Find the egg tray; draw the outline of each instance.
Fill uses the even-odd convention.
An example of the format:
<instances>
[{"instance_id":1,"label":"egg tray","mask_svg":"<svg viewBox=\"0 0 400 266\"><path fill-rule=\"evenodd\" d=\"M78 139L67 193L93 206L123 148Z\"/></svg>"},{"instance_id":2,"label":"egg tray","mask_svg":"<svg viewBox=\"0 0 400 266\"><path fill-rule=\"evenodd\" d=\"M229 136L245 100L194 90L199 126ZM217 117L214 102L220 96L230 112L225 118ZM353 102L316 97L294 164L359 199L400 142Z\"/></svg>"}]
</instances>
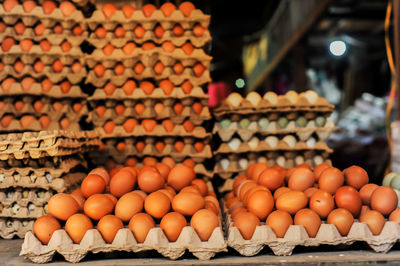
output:
<instances>
[{"instance_id":1,"label":"egg tray","mask_svg":"<svg viewBox=\"0 0 400 266\"><path fill-rule=\"evenodd\" d=\"M21 73L16 72L14 68L10 65L6 65L3 70L0 74L0 80L3 80L9 76L11 76L17 79L23 78L25 76L30 76L35 79L38 80L43 77L47 77L51 82L56 83L61 82L66 79L72 84L77 84L81 82L87 75L86 69L83 67L80 73L73 73L70 67L64 67L62 71L58 73L54 72L51 66L45 66L44 70L40 73L36 73L31 65L26 65Z\"/></svg>"},{"instance_id":2,"label":"egg tray","mask_svg":"<svg viewBox=\"0 0 400 266\"><path fill-rule=\"evenodd\" d=\"M137 74L131 69L125 69L124 75L116 76L113 70L107 69L102 77L98 77L93 70L90 70L87 76L85 83L90 83L94 86L98 88L104 87L105 84L110 81L115 84L121 84L125 83L128 79L143 80L149 78L157 80L169 79L172 83L177 84L182 84L185 80L189 80L193 86L198 86L207 83L211 81L210 73L208 69L205 70L203 74L199 77L194 76L192 69L186 67L181 75L176 75L170 67L166 67L161 75L157 75L152 68L146 67L141 74Z\"/></svg>"},{"instance_id":3,"label":"egg tray","mask_svg":"<svg viewBox=\"0 0 400 266\"><path fill-rule=\"evenodd\" d=\"M126 67L132 68L137 62L141 61L145 66L152 67L158 62L162 62L165 67L172 66L177 62L181 62L183 66L188 67L192 66L199 62L203 65L208 68L210 64L212 57L204 53L203 49L195 49L191 54L187 54L180 48L176 48L173 53L166 52L160 47L156 47L149 50L144 50L141 48L136 48L131 55L127 55L120 49L115 49L111 55L105 55L101 49L94 50L94 52L90 55L85 55L85 61L90 68L94 68L99 63L103 64L107 68L114 68L115 65L122 63Z\"/></svg>"},{"instance_id":4,"label":"egg tray","mask_svg":"<svg viewBox=\"0 0 400 266\"><path fill-rule=\"evenodd\" d=\"M5 161L0 160L0 169L5 170L3 169L21 168L25 168L30 167L35 169L44 168L51 168L51 169L64 167L66 162L72 159L83 160L83 153L78 153L73 155L54 157L42 157L37 159L27 158L21 160L13 158L9 158L9 160Z\"/></svg>"},{"instance_id":5,"label":"egg tray","mask_svg":"<svg viewBox=\"0 0 400 266\"><path fill-rule=\"evenodd\" d=\"M190 31L186 31L183 35L178 37L173 35L172 31L165 31L164 35L160 38L156 37L153 30L147 30L142 38L137 38L133 31L127 31L124 38L117 38L113 32L108 32L104 38L100 39L93 33L89 34L89 38L87 41L92 45L98 49L102 49L106 44L110 43L116 47L120 48L129 42L133 42L139 44L150 41L160 46L163 42L169 41L177 47L180 47L187 42L190 42L194 47L203 49L203 50L207 51L206 46L211 40L211 36L209 31L207 29L202 36L198 37L194 35Z\"/></svg>"},{"instance_id":6,"label":"egg tray","mask_svg":"<svg viewBox=\"0 0 400 266\"><path fill-rule=\"evenodd\" d=\"M3 127L0 123L0 132L3 133L12 133L16 132L33 131L42 131L49 130L47 131L58 130L62 130L62 129L66 130L77 131L81 130L79 123L71 123L68 128L65 129L61 127L61 126L58 121L51 121L49 125L45 128L43 128L38 119L33 120L28 126L23 127L19 120L13 119L7 127Z\"/></svg>"},{"instance_id":7,"label":"egg tray","mask_svg":"<svg viewBox=\"0 0 400 266\"><path fill-rule=\"evenodd\" d=\"M110 18L106 18L101 10L95 10L90 18L85 19L89 29L93 31L99 26L103 27L108 31L113 31L119 24L127 30L133 30L138 25L142 25L145 30L153 30L158 23L166 30L172 29L178 22L184 29L192 29L194 25L198 24L205 28L208 28L210 21L210 15L205 15L199 8L192 11L189 17L185 17L180 10L176 10L167 18L160 9L156 9L150 17L146 17L141 10L135 10L130 18L126 18L124 14L121 10L117 10Z\"/></svg>"},{"instance_id":8,"label":"egg tray","mask_svg":"<svg viewBox=\"0 0 400 266\"><path fill-rule=\"evenodd\" d=\"M51 14L45 14L41 6L36 6L30 13L26 13L21 5L16 5L12 10L8 12L4 10L3 5L0 5L0 13L5 24L10 25L16 24L18 20L22 20L25 25L31 27L35 25L38 22L42 23L46 28L53 28L58 22L62 25L64 29L70 29L77 24L80 24L82 28L86 28L85 19L81 11L75 10L70 16L66 17L63 14L60 8L55 8Z\"/></svg>"},{"instance_id":9,"label":"egg tray","mask_svg":"<svg viewBox=\"0 0 400 266\"><path fill-rule=\"evenodd\" d=\"M287 113L308 112L332 113L334 109L334 105L329 104L325 98L319 97L314 103L310 103L305 97L302 96L301 95L296 103L292 103L283 96L279 96L278 101L275 105L271 103L265 99L261 99L257 106L253 106L247 99L243 99L238 107L233 106L225 100L218 106L214 108L213 113L218 120L224 116L236 114L242 115L259 114L264 114L268 112L283 112Z\"/></svg>"},{"instance_id":10,"label":"egg tray","mask_svg":"<svg viewBox=\"0 0 400 266\"><path fill-rule=\"evenodd\" d=\"M17 204L20 207L27 207L31 204L38 207L43 207L48 201L56 192L50 191L45 191L38 189L27 189L17 188L15 189L8 189L0 191L0 202L1 202L0 206L5 209L12 207Z\"/></svg>"},{"instance_id":11,"label":"egg tray","mask_svg":"<svg viewBox=\"0 0 400 266\"><path fill-rule=\"evenodd\" d=\"M15 237L15 236L19 238L24 238L25 234L29 231L33 230L34 219L24 219L4 218L0 218L0 238L7 239L11 239Z\"/></svg>"},{"instance_id":12,"label":"egg tray","mask_svg":"<svg viewBox=\"0 0 400 266\"><path fill-rule=\"evenodd\" d=\"M86 98L88 96L84 93L83 93L80 87L73 84L70 89L67 93L64 93L59 85L53 85L48 92L43 91L40 83L33 83L29 90L24 90L20 82L14 82L8 90L4 91L4 90L0 85L0 97L15 97L21 95L23 96L28 95L44 97L56 98L60 98L64 99L69 98L79 98L80 101L83 101L82 98Z\"/></svg>"},{"instance_id":13,"label":"egg tray","mask_svg":"<svg viewBox=\"0 0 400 266\"><path fill-rule=\"evenodd\" d=\"M261 252L265 246L269 247L276 256L286 256L291 255L296 246L314 247L321 245L350 245L356 242L364 242L376 252L387 253L400 238L400 225L396 222L387 221L379 235L373 235L367 224L359 222L354 222L347 236L341 236L335 225L322 223L315 238L310 238L303 225L290 225L284 237L282 238L277 237L271 228L266 225L257 226L251 239L246 241L242 236L238 228L234 226L231 216L226 214L225 224L227 235L228 246L234 249L244 256L253 256ZM225 213L227 213L226 206L224 206Z\"/></svg>"},{"instance_id":14,"label":"egg tray","mask_svg":"<svg viewBox=\"0 0 400 266\"><path fill-rule=\"evenodd\" d=\"M168 136L177 137L195 137L200 139L204 139L211 136L210 132L206 132L205 127L196 126L192 132L188 132L184 129L183 125L176 125L171 132L167 132L163 126L159 124L157 124L152 131L146 131L142 125L136 125L132 131L133 132L128 132L121 126L116 126L112 132L105 132L103 127L95 129L100 133L101 138L129 137L144 137L142 136L151 137L149 136L158 137L170 137Z\"/></svg>"},{"instance_id":15,"label":"egg tray","mask_svg":"<svg viewBox=\"0 0 400 266\"><path fill-rule=\"evenodd\" d=\"M13 204L13 206L4 207L0 212L0 218L12 218L31 219L38 218L44 215L48 214L47 206L47 202L44 206L36 206L30 203L28 207L24 207L20 206L17 204Z\"/></svg>"}]
</instances>

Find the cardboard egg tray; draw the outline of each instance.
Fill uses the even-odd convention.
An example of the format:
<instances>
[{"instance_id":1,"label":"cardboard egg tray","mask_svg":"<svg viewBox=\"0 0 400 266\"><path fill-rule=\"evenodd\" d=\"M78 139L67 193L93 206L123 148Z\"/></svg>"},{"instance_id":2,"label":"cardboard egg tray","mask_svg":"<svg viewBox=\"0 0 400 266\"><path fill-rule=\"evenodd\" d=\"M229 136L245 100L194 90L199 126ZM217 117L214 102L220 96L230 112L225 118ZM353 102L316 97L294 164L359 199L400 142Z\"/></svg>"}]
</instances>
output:
<instances>
[{"instance_id":1,"label":"cardboard egg tray","mask_svg":"<svg viewBox=\"0 0 400 266\"><path fill-rule=\"evenodd\" d=\"M211 136L211 133L207 132L204 127L196 126L192 132L187 132L182 125L176 125L173 130L169 132L165 130L165 129L161 124L157 124L152 131L146 131L142 125L138 124L133 128L132 132L128 132L121 126L116 126L112 132L106 132L103 127L95 129L101 134L99 135L103 138L128 137L141 137L145 136L162 137L170 137L168 136L177 137L195 137L201 139L203 139Z\"/></svg>"},{"instance_id":2,"label":"cardboard egg tray","mask_svg":"<svg viewBox=\"0 0 400 266\"><path fill-rule=\"evenodd\" d=\"M113 70L107 69L102 77L98 77L93 70L90 70L84 83L90 83L94 86L98 88L103 87L110 81L116 85L125 83L128 79L143 80L149 78L157 80L169 79L172 83L177 84L182 84L186 80L190 80L193 86L198 86L207 83L211 81L210 73L208 69L205 70L203 74L199 77L194 76L192 69L186 67L182 74L176 75L172 69L168 67L166 67L161 75L157 75L152 68L146 67L141 74L137 74L131 69L125 69L124 74L120 76L116 76Z\"/></svg>"},{"instance_id":3,"label":"cardboard egg tray","mask_svg":"<svg viewBox=\"0 0 400 266\"><path fill-rule=\"evenodd\" d=\"M118 63L122 63L126 67L133 67L137 62L141 61L145 66L152 67L158 62L162 62L165 67L172 66L177 62L181 63L186 67L192 66L199 62L207 68L208 68L212 57L204 53L203 49L196 49L189 55L185 53L181 48L176 48L172 53L166 52L160 47L156 47L150 50L144 50L141 48L136 48L131 55L127 55L120 49L115 49L111 55L105 55L102 49L97 49L90 55L85 55L85 61L91 69L99 63L103 64L107 68L113 68Z\"/></svg>"},{"instance_id":4,"label":"cardboard egg tray","mask_svg":"<svg viewBox=\"0 0 400 266\"><path fill-rule=\"evenodd\" d=\"M201 10L197 9L192 11L189 17L185 17L179 9L174 11L169 17L166 17L161 10L157 9L152 14L150 17L146 17L141 10L135 10L130 18L126 18L122 10L117 10L110 18L106 18L101 10L95 10L90 18L85 19L89 29L94 31L99 25L110 31L114 29L119 25L123 26L126 30L133 30L138 25L142 25L145 30L153 30L158 23L166 30L171 29L177 24L180 24L185 29L192 29L194 25L198 24L205 28L208 28L210 21L210 16L204 14Z\"/></svg>"},{"instance_id":5,"label":"cardboard egg tray","mask_svg":"<svg viewBox=\"0 0 400 266\"><path fill-rule=\"evenodd\" d=\"M0 5L0 14L2 14L2 19L6 24L10 25L14 25L18 20L22 20L23 23L27 26L33 26L39 22L43 24L46 28L53 28L58 22L62 25L64 29L70 29L77 24L81 25L82 28L86 28L85 21L84 17L81 11L77 10L67 17L63 15L62 11L58 8L54 9L51 14L45 14L41 6L36 6L30 13L26 13L21 5L16 5L12 10L8 12L4 10L3 5Z\"/></svg>"},{"instance_id":6,"label":"cardboard egg tray","mask_svg":"<svg viewBox=\"0 0 400 266\"><path fill-rule=\"evenodd\" d=\"M32 65L26 65L21 73L16 72L14 68L10 65L6 65L3 70L0 74L0 80L3 80L9 76L11 76L17 79L22 78L26 76L30 76L35 79L38 80L43 77L47 77L50 81L54 83L58 83L66 79L72 84L77 84L81 82L87 75L85 67L84 69L83 67L80 73L74 73L70 67L64 67L62 71L58 73L54 72L51 66L45 66L43 72L39 73L35 72Z\"/></svg>"},{"instance_id":7,"label":"cardboard egg tray","mask_svg":"<svg viewBox=\"0 0 400 266\"><path fill-rule=\"evenodd\" d=\"M117 47L121 48L127 43L132 41L137 44L141 44L148 41L154 42L156 44L160 45L165 42L169 41L177 47L180 47L187 42L190 42L193 46L197 48L201 48L205 50L205 46L211 41L211 36L209 31L207 29L202 36L198 37L194 35L188 30L184 35L178 37L173 35L173 33L169 31L165 31L164 35L160 38L157 38L152 30L150 30L145 32L144 36L141 38L137 38L135 34L131 31L126 32L125 38L117 38L113 32L108 32L104 38L100 39L93 33L89 34L89 38L87 41L98 49L102 49L106 44L110 43Z\"/></svg>"},{"instance_id":8,"label":"cardboard egg tray","mask_svg":"<svg viewBox=\"0 0 400 266\"><path fill-rule=\"evenodd\" d=\"M36 206L32 203L30 203L27 207L23 207L21 206L17 203L16 203L11 206L5 207L0 211L0 217L7 218L12 218L29 219L38 218L48 213L47 207L47 203L43 206Z\"/></svg>"},{"instance_id":9,"label":"cardboard egg tray","mask_svg":"<svg viewBox=\"0 0 400 266\"><path fill-rule=\"evenodd\" d=\"M31 167L35 169L42 168L60 168L64 167L65 163L71 159L82 160L82 154L72 154L74 155L55 157L43 157L36 159L30 158L18 159L14 158L10 158L6 161L0 160L0 169L23 168ZM85 165L84 163L81 164Z\"/></svg>"},{"instance_id":10,"label":"cardboard egg tray","mask_svg":"<svg viewBox=\"0 0 400 266\"><path fill-rule=\"evenodd\" d=\"M20 207L28 207L28 205L33 204L34 206L41 207L45 205L52 196L53 196L54 192L50 191L43 190L37 189L29 189L29 190L21 188L17 188L13 189L8 189L0 191L0 196L1 206L5 209L12 207L17 204Z\"/></svg>"},{"instance_id":11,"label":"cardboard egg tray","mask_svg":"<svg viewBox=\"0 0 400 266\"><path fill-rule=\"evenodd\" d=\"M365 242L376 252L387 253L400 238L400 227L399 223L387 221L384 226L382 232L378 235L373 235L367 224L355 221L352 226L347 236L341 236L335 225L323 223L320 227L318 232L315 238L310 238L303 225L290 225L284 237L282 238L277 237L271 228L263 223L261 226L257 226L251 240L244 240L238 228L234 226L232 219L228 213L224 204L225 215L226 214L225 224L227 235L228 246L233 248L244 256L253 256L261 252L264 247L268 246L275 255L282 256L291 255L296 246L301 246L338 245L350 245L355 242Z\"/></svg>"},{"instance_id":12,"label":"cardboard egg tray","mask_svg":"<svg viewBox=\"0 0 400 266\"><path fill-rule=\"evenodd\" d=\"M70 89L67 93L64 93L59 85L53 85L48 92L43 91L40 83L33 83L29 90L24 90L20 82L15 82L6 92L0 85L0 97L5 97L9 96L14 97L20 95L30 95L43 97L44 96L54 98L63 98L61 99L70 98L85 98L88 96L83 93L80 87L72 85ZM51 75L48 77L51 78Z\"/></svg>"},{"instance_id":13,"label":"cardboard egg tray","mask_svg":"<svg viewBox=\"0 0 400 266\"><path fill-rule=\"evenodd\" d=\"M34 220L32 219L24 219L4 218L0 218L0 238L7 239L12 239L15 235L19 238L23 238L28 231L32 231L33 230L33 226Z\"/></svg>"},{"instance_id":14,"label":"cardboard egg tray","mask_svg":"<svg viewBox=\"0 0 400 266\"><path fill-rule=\"evenodd\" d=\"M269 123L268 127L261 129L259 125L253 120L247 128L248 129L243 129L239 127L237 122L232 122L227 129L221 129L219 123L214 124L213 134L217 134L221 139L222 141L227 142L235 136L239 136L241 140L245 142L249 140L256 135L264 136L275 135L284 135L291 134L296 136L302 141L306 141L312 136L316 136L317 139L321 141L325 141L330 135L333 131L337 130L332 121L327 121L323 127L318 127L315 122L311 119L305 127L298 127L294 121L290 121L285 129L280 129L275 120Z\"/></svg>"},{"instance_id":15,"label":"cardboard egg tray","mask_svg":"<svg viewBox=\"0 0 400 266\"><path fill-rule=\"evenodd\" d=\"M20 122L18 119L13 119L7 127L3 127L0 123L0 132L4 133L9 132L14 132L35 131L39 131L50 130L48 131L57 130L67 130L76 131L80 130L80 126L79 123L72 123L67 127L69 128L63 128L59 123L59 121L51 121L49 125L45 128L42 126L39 120L35 118L30 124L24 127Z\"/></svg>"}]
</instances>

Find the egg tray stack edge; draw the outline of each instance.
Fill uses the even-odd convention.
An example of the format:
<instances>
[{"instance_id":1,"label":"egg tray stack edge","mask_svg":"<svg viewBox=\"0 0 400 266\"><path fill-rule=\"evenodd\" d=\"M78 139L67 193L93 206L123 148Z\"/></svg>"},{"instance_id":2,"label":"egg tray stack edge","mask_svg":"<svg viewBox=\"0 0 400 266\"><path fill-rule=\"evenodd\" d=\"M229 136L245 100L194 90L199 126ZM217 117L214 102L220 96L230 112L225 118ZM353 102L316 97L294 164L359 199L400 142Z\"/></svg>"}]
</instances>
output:
<instances>
[{"instance_id":1,"label":"egg tray stack edge","mask_svg":"<svg viewBox=\"0 0 400 266\"><path fill-rule=\"evenodd\" d=\"M0 218L0 238L7 239L11 239L15 237L22 238L20 239L24 238L24 237L27 232L32 230L34 221L33 219L26 219L20 220L22 219L8 218Z\"/></svg>"},{"instance_id":2,"label":"egg tray stack edge","mask_svg":"<svg viewBox=\"0 0 400 266\"><path fill-rule=\"evenodd\" d=\"M282 256L291 255L296 246L302 246L309 247L323 245L350 245L359 241L364 242L376 252L387 253L400 239L400 225L396 222L387 221L379 235L373 235L367 224L356 221L353 224L347 236L341 236L335 225L331 224L322 223L315 238L310 238L303 225L290 225L284 237L282 238L277 237L271 228L266 225L257 226L250 240L245 240L242 236L238 228L234 226L232 219L226 208L225 204L222 200L222 205L224 209L225 219L225 229L227 236L227 240L228 246L234 249L244 256L253 256L261 252L265 246L269 247L275 255Z\"/></svg>"}]
</instances>

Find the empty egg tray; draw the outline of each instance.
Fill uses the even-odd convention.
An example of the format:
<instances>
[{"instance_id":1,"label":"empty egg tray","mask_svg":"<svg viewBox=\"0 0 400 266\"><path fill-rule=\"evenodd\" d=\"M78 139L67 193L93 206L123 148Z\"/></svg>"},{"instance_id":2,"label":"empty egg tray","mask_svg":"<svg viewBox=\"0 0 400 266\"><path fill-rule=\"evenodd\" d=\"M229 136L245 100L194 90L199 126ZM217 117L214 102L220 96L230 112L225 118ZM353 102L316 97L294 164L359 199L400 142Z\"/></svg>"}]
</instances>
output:
<instances>
[{"instance_id":1,"label":"empty egg tray","mask_svg":"<svg viewBox=\"0 0 400 266\"><path fill-rule=\"evenodd\" d=\"M11 239L15 237L16 236L19 238L23 238L28 231L32 231L33 229L34 220L32 219L25 219L5 218L0 218L0 238L7 239Z\"/></svg>"}]
</instances>

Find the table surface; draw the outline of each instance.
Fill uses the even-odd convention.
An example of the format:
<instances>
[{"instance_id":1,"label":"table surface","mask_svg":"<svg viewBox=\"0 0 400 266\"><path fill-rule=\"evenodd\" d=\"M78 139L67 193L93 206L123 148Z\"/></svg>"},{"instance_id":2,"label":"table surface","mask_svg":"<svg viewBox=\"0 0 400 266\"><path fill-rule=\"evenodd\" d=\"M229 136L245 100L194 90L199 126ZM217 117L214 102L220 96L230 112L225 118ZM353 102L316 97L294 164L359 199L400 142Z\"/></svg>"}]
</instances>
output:
<instances>
[{"instance_id":1,"label":"table surface","mask_svg":"<svg viewBox=\"0 0 400 266\"><path fill-rule=\"evenodd\" d=\"M273 256L269 249L264 249L260 254L252 257L245 257L241 256L235 251L230 249L228 253L220 253L215 257L208 261L199 261L190 254L186 254L181 258L175 261L164 258L156 252L148 252L141 255L146 257L135 258L135 254L124 252L89 254L79 263L83 265L174 265L253 265L269 264L284 265L290 264L301 265L331 264L344 263L344 264L359 265L371 264L400 265L400 245L396 244L392 250L386 254L376 253L361 243L350 246L344 246L340 247L330 246L307 248L301 247L296 247L292 256ZM19 256L20 250L23 240L18 239L16 240L0 240L0 265L37 265L24 258ZM71 263L65 262L61 255L56 255L50 265L71 265Z\"/></svg>"}]
</instances>

